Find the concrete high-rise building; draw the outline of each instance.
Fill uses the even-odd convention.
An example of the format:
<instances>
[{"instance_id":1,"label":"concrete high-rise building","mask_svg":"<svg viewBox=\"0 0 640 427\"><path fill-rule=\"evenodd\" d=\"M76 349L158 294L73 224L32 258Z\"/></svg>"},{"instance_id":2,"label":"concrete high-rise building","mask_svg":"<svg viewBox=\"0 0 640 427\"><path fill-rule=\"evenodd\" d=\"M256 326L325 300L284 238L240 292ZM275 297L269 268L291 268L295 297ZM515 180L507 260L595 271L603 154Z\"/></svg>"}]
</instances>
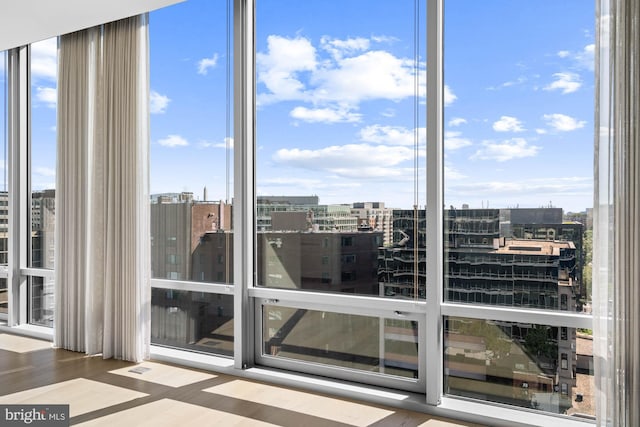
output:
<instances>
[{"instance_id":1,"label":"concrete high-rise building","mask_svg":"<svg viewBox=\"0 0 640 427\"><path fill-rule=\"evenodd\" d=\"M587 220L587 214L572 214L568 219L561 208L538 208L526 209L519 208L515 209L500 209L501 225L501 236L507 238L573 242L576 250L575 254L576 262L573 285L578 301L580 311L582 304L588 297L586 288L583 282L583 274L585 255L583 248L583 241Z\"/></svg>"},{"instance_id":2,"label":"concrete high-rise building","mask_svg":"<svg viewBox=\"0 0 640 427\"><path fill-rule=\"evenodd\" d=\"M222 202L202 202L194 201L191 193L182 193L175 195L164 194L152 197L152 202L150 207L151 215L151 259L152 277L176 280L201 280L193 275L193 262L192 257L201 240L206 233L232 230L232 207Z\"/></svg>"},{"instance_id":3,"label":"concrete high-rise building","mask_svg":"<svg viewBox=\"0 0 640 427\"><path fill-rule=\"evenodd\" d=\"M389 297L401 297L412 298L416 296L423 299L426 294L426 220L425 210L393 210L392 217L392 244L379 249L378 266L378 275L380 294Z\"/></svg>"},{"instance_id":4,"label":"concrete high-rise building","mask_svg":"<svg viewBox=\"0 0 640 427\"><path fill-rule=\"evenodd\" d=\"M54 269L55 257L55 228L56 220L55 189L48 189L40 191L33 191L31 195L31 248L29 252L30 258L30 266L38 268ZM30 319L33 323L52 327L54 308L54 280L50 278L38 277L32 277L30 286L31 292L30 296L31 308Z\"/></svg>"},{"instance_id":5,"label":"concrete high-rise building","mask_svg":"<svg viewBox=\"0 0 640 427\"><path fill-rule=\"evenodd\" d=\"M55 190L51 189L50 190L36 191L32 192L31 201L31 225L32 237L31 266L41 268L54 268L55 243Z\"/></svg>"},{"instance_id":6,"label":"concrete high-rise building","mask_svg":"<svg viewBox=\"0 0 640 427\"><path fill-rule=\"evenodd\" d=\"M573 291L573 286L575 267L575 248L572 242L562 242L531 240L500 239L496 248L463 248L449 249L445 271L445 295L447 300L455 302L488 304L493 305L542 309L558 309L575 311L575 297Z\"/></svg>"},{"instance_id":7,"label":"concrete high-rise building","mask_svg":"<svg viewBox=\"0 0 640 427\"><path fill-rule=\"evenodd\" d=\"M156 278L205 282L230 283L232 277L226 273L231 271L228 254L232 249L232 206L221 202L201 202L193 200L192 193L168 193L152 196L150 209L151 217L151 257L152 277ZM233 296L155 288L152 291L152 325L151 338L154 343L177 346L202 351L210 350L216 353L231 355L233 350Z\"/></svg>"},{"instance_id":8,"label":"concrete high-rise building","mask_svg":"<svg viewBox=\"0 0 640 427\"><path fill-rule=\"evenodd\" d=\"M364 295L378 295L378 250L382 243L382 233L373 231L355 232L282 232L274 231L257 234L258 254L258 283L262 286L332 292L352 293Z\"/></svg>"},{"instance_id":9,"label":"concrete high-rise building","mask_svg":"<svg viewBox=\"0 0 640 427\"><path fill-rule=\"evenodd\" d=\"M578 279L576 248L573 242L568 240L536 239L528 235L521 239L502 235L505 217L510 219L511 230L534 228L548 220L562 222L562 209L509 210L505 215L505 210L489 209L450 210L445 213L445 230L449 237L444 239L448 244L445 269L445 301L524 308L575 311ZM497 386L485 396L505 402L523 400L529 402L536 391L554 391L554 401L534 403L548 408L555 408L563 411L571 407L572 388L576 383L575 329L523 323L512 324L505 322L493 325L486 323L484 333L489 335L478 342L468 324L451 322L446 338L455 341L446 368L456 372L449 385L456 393L465 394L464 388L478 382L508 383L514 386L511 390L526 390L520 394L505 393ZM499 355L501 347L505 352L491 364L467 369L455 368L456 351L477 351L479 345ZM501 336L518 344L507 348L498 344ZM497 339L490 339L493 333Z\"/></svg>"},{"instance_id":10,"label":"concrete high-rise building","mask_svg":"<svg viewBox=\"0 0 640 427\"><path fill-rule=\"evenodd\" d=\"M508 307L576 311L576 248L572 241L518 239L501 237L501 209L451 209L445 211L444 238L446 257L444 291L445 301ZM484 398L506 402L521 399L531 399L530 395L517 396L506 394L509 390L525 388L531 391L558 391L556 401L544 404L566 409L571 406L571 389L575 384L575 329L503 322L497 325L462 322L455 319L448 319L447 338L449 348L445 367L449 373L447 387L458 394L463 394L477 382L484 384ZM381 292L387 297L426 298L426 265L425 212L421 211L394 211L394 243L392 247L380 248L378 271ZM482 352L490 351L501 356L489 365L475 366L461 366L456 360L468 362L466 357L458 358L457 353ZM486 384L492 382L511 385L502 392L499 386L486 388ZM542 347L536 347L540 341L547 343Z\"/></svg>"},{"instance_id":11,"label":"concrete high-rise building","mask_svg":"<svg viewBox=\"0 0 640 427\"><path fill-rule=\"evenodd\" d=\"M393 209L385 207L384 202L357 202L352 204L351 213L358 218L358 226L360 229L365 228L383 233L383 246L391 246L393 243Z\"/></svg>"},{"instance_id":12,"label":"concrete high-rise building","mask_svg":"<svg viewBox=\"0 0 640 427\"><path fill-rule=\"evenodd\" d=\"M258 232L276 230L272 224L272 219L275 213L282 212L304 212L308 214L311 222L309 231L357 231L358 227L358 218L351 211L351 205L320 205L318 196L259 196L257 199L256 214L256 226Z\"/></svg>"}]
</instances>

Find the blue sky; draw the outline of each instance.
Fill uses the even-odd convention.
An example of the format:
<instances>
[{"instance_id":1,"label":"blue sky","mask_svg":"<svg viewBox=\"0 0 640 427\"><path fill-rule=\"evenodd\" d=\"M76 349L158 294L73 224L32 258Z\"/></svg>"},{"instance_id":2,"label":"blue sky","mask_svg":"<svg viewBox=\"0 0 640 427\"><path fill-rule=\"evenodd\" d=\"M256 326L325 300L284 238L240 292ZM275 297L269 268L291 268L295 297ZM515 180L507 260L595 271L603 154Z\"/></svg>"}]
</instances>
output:
<instances>
[{"instance_id":1,"label":"blue sky","mask_svg":"<svg viewBox=\"0 0 640 427\"><path fill-rule=\"evenodd\" d=\"M357 201L383 201L390 207L404 208L413 206L414 134L418 139L419 205L424 205L426 47L424 35L424 1L421 6L418 66L414 61L414 1L326 1L262 0L257 3L257 180L258 195L319 195L321 203L349 203ZM537 207L550 204L578 212L592 205L593 159L593 95L594 3L582 0L487 0L445 0L445 205ZM225 199L227 130L226 105L226 5L223 1L191 0L151 14L151 82L152 98L151 193L192 191L199 199L206 184L210 199ZM34 160L34 188L48 188L55 180L55 73L55 42L34 47ZM419 120L414 123L414 90L416 67Z\"/></svg>"}]
</instances>

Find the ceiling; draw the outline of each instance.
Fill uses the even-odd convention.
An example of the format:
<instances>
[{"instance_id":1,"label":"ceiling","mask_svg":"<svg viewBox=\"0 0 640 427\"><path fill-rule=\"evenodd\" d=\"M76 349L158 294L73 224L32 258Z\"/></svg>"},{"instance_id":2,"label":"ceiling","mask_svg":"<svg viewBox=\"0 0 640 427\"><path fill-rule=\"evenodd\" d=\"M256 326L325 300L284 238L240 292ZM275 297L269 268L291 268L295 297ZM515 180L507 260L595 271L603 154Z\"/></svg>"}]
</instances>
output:
<instances>
[{"instance_id":1,"label":"ceiling","mask_svg":"<svg viewBox=\"0 0 640 427\"><path fill-rule=\"evenodd\" d=\"M104 0L100 1L90 0L11 0L2 2L0 13L0 51L46 39L123 18L146 12L184 1L185 0Z\"/></svg>"}]
</instances>

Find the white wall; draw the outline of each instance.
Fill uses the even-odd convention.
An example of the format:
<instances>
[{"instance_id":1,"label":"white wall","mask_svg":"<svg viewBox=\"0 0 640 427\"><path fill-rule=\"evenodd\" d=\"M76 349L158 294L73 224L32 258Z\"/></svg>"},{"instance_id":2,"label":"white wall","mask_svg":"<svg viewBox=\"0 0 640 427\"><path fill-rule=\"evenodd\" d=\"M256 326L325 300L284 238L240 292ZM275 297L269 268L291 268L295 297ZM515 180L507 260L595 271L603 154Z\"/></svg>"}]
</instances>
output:
<instances>
[{"instance_id":1,"label":"white wall","mask_svg":"<svg viewBox=\"0 0 640 427\"><path fill-rule=\"evenodd\" d=\"M184 1L185 0L1 0L0 5L0 51L86 28L153 10Z\"/></svg>"}]
</instances>

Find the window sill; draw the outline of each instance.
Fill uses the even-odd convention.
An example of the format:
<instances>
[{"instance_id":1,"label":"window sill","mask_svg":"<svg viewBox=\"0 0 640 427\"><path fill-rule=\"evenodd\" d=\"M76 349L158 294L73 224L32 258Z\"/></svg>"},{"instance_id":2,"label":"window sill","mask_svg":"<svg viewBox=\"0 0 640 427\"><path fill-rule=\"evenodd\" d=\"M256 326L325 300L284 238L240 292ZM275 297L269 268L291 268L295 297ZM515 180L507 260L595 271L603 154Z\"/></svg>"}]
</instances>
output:
<instances>
[{"instance_id":1,"label":"window sill","mask_svg":"<svg viewBox=\"0 0 640 427\"><path fill-rule=\"evenodd\" d=\"M0 324L0 331L8 332L17 335L49 341L53 341L53 329L51 328L35 325L28 324L11 327L7 326L5 322L4 324Z\"/></svg>"}]
</instances>

